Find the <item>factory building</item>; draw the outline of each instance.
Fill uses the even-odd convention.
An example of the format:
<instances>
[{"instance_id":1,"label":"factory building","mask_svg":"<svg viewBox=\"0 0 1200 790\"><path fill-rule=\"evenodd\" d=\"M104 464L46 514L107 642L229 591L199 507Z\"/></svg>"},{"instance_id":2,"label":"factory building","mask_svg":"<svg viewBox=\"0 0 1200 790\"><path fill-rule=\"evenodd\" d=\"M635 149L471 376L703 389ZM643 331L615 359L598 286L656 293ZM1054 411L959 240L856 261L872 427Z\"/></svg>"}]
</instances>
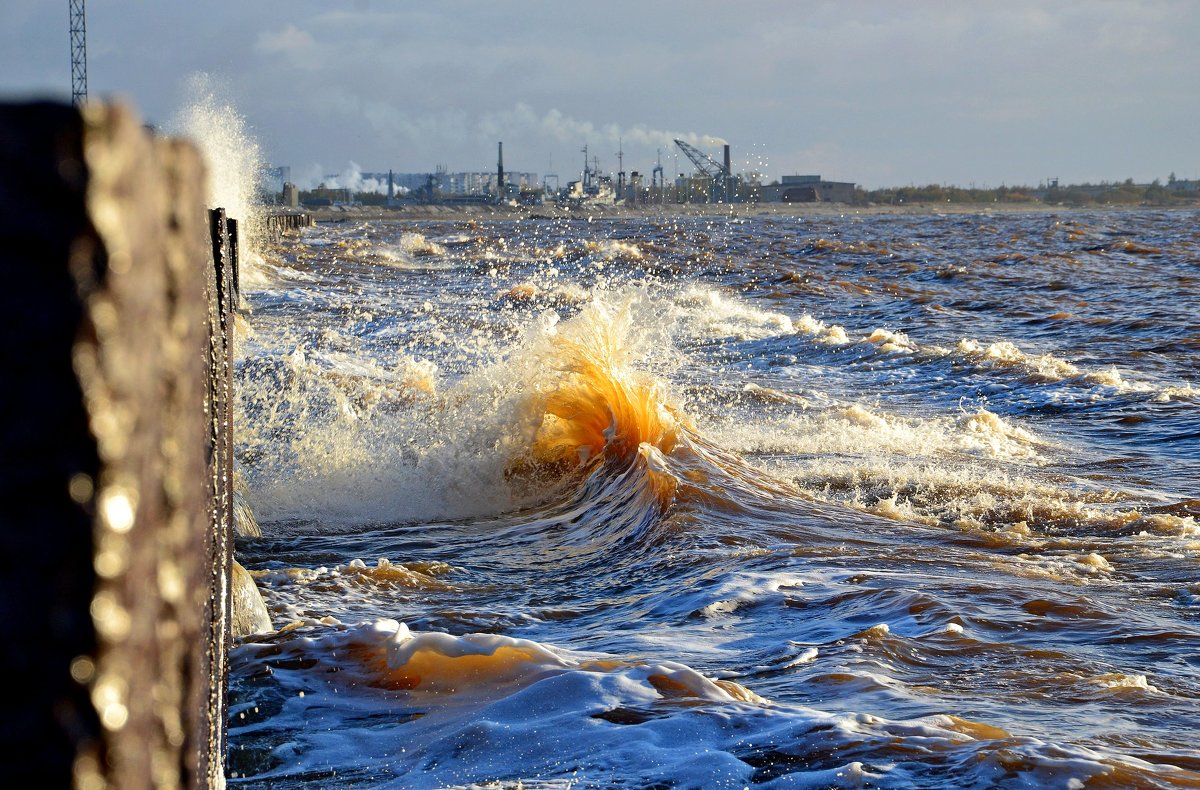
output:
<instances>
[{"instance_id":1,"label":"factory building","mask_svg":"<svg viewBox=\"0 0 1200 790\"><path fill-rule=\"evenodd\" d=\"M824 181L820 175L791 175L782 177L780 182L758 187L759 201L765 202L801 203L816 202L832 202L849 203L853 201L855 192L855 184L850 182Z\"/></svg>"},{"instance_id":2,"label":"factory building","mask_svg":"<svg viewBox=\"0 0 1200 790\"><path fill-rule=\"evenodd\" d=\"M284 184L292 182L291 166L269 166L260 171L260 190L265 194L277 194L281 192Z\"/></svg>"},{"instance_id":3,"label":"factory building","mask_svg":"<svg viewBox=\"0 0 1200 790\"><path fill-rule=\"evenodd\" d=\"M363 173L363 180L372 180L382 184L388 184L390 177L394 190L401 194L419 189L427 185L430 173L401 173L381 172L379 173Z\"/></svg>"},{"instance_id":4,"label":"factory building","mask_svg":"<svg viewBox=\"0 0 1200 790\"><path fill-rule=\"evenodd\" d=\"M284 183L281 191L282 197L281 205L285 207L294 209L299 207L299 188L294 184L289 181Z\"/></svg>"},{"instance_id":5,"label":"factory building","mask_svg":"<svg viewBox=\"0 0 1200 790\"><path fill-rule=\"evenodd\" d=\"M496 192L497 172L472 172L450 173L445 174L441 187L443 192L451 194L492 194ZM516 186L522 189L535 188L539 184L540 178L537 173L505 171L504 175L506 187Z\"/></svg>"},{"instance_id":6,"label":"factory building","mask_svg":"<svg viewBox=\"0 0 1200 790\"><path fill-rule=\"evenodd\" d=\"M323 184L307 192L303 204L307 207L314 207L348 205L353 204L353 196L350 189L342 188L333 188L327 187Z\"/></svg>"},{"instance_id":7,"label":"factory building","mask_svg":"<svg viewBox=\"0 0 1200 790\"><path fill-rule=\"evenodd\" d=\"M450 173L440 169L433 173L392 173L392 181L396 190L400 192L414 192L421 189L429 189L431 178L437 193L444 195L475 195L494 194L498 175L496 171L462 172ZM524 189L537 188L541 179L538 173L505 171L505 186L515 186ZM375 178L386 185L389 173L365 173L363 178Z\"/></svg>"}]
</instances>

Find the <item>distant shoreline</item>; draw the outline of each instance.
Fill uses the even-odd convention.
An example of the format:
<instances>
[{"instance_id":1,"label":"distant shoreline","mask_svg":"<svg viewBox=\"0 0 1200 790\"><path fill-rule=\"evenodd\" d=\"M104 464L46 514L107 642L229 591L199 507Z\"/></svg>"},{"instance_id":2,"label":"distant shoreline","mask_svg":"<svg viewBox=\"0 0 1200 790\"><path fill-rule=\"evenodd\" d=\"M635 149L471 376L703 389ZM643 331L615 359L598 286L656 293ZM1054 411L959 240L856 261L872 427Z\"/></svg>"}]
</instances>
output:
<instances>
[{"instance_id":1,"label":"distant shoreline","mask_svg":"<svg viewBox=\"0 0 1200 790\"><path fill-rule=\"evenodd\" d=\"M1200 204L1172 206L1123 205L1098 205L1084 206L1054 205L1032 202L980 204L954 203L911 203L895 205L857 205L832 203L665 204L628 206L595 205L578 208L567 208L554 205L534 206L456 205L407 205L398 207L362 206L310 209L309 213L319 222L383 220L392 221L443 219L606 219L629 217L795 217L909 215L917 216L1039 213L1123 212L1145 210L1168 211L1198 211Z\"/></svg>"}]
</instances>

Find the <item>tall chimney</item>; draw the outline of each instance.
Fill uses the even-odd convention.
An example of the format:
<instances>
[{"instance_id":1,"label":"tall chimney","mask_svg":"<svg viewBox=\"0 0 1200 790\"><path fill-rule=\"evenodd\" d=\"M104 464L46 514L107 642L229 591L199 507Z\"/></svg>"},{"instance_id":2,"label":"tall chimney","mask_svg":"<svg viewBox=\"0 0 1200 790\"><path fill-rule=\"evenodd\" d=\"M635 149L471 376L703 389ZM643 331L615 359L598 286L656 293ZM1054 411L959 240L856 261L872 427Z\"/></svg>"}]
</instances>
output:
<instances>
[{"instance_id":1,"label":"tall chimney","mask_svg":"<svg viewBox=\"0 0 1200 790\"><path fill-rule=\"evenodd\" d=\"M724 172L720 189L722 202L730 202L732 198L732 179L730 145L726 143L723 147L723 164Z\"/></svg>"},{"instance_id":2,"label":"tall chimney","mask_svg":"<svg viewBox=\"0 0 1200 790\"><path fill-rule=\"evenodd\" d=\"M499 141L498 146L497 186L497 197L502 200L505 196L504 179L503 152L503 143Z\"/></svg>"}]
</instances>

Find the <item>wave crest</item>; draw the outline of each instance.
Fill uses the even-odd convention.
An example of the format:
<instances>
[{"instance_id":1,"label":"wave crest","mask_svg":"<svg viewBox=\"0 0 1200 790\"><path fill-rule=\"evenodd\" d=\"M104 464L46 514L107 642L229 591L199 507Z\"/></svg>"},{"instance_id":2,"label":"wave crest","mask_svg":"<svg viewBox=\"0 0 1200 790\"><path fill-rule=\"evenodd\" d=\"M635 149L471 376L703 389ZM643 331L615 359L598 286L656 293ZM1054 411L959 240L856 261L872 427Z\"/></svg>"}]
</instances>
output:
<instances>
[{"instance_id":1,"label":"wave crest","mask_svg":"<svg viewBox=\"0 0 1200 790\"><path fill-rule=\"evenodd\" d=\"M643 444L669 454L678 442L681 425L679 410L671 404L661 380L635 368L630 338L632 321L629 306L615 310L595 301L578 316L561 327L552 327L548 334L542 378L533 385L524 407L527 420L536 428L528 450L510 466L511 473L557 476L589 466L599 458L627 464Z\"/></svg>"}]
</instances>

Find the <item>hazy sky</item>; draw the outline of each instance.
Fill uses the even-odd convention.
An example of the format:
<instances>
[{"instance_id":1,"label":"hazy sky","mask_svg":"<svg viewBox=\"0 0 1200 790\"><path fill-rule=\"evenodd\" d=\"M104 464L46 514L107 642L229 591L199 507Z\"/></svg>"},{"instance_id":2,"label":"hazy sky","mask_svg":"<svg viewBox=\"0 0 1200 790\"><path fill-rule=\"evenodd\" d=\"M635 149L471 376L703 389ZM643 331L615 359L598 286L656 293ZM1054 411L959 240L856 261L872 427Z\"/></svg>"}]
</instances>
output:
<instances>
[{"instance_id":1,"label":"hazy sky","mask_svg":"<svg viewBox=\"0 0 1200 790\"><path fill-rule=\"evenodd\" d=\"M809 172L870 187L915 183L1035 184L1053 176L1066 182L1200 176L1200 3L1189 0L1012 0L662 1L478 0L317 2L261 0L90 0L87 4L89 94L130 96L149 122L165 122L181 108L189 75L210 73L256 135L269 162L291 166L297 180L346 170L424 172L444 163L451 171L494 169L496 141L504 140L506 167L543 173L553 167L564 183L580 171L585 143L605 170L616 170L618 139L623 139L626 170L650 171L659 147L667 173L692 169L670 144L672 136L721 137L732 145L735 170L759 169L770 176ZM67 1L0 0L0 96L71 96Z\"/></svg>"}]
</instances>

